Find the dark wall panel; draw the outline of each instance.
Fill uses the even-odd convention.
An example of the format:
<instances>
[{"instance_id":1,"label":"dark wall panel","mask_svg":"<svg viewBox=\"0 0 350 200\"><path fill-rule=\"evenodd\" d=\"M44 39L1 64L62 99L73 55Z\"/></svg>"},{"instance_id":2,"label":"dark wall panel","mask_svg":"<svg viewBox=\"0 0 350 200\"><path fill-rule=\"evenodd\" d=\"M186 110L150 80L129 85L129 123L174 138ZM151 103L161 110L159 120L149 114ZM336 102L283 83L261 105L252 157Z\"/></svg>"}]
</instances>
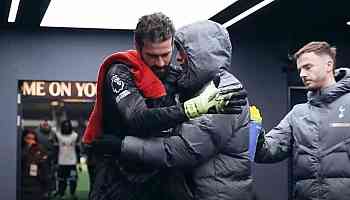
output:
<instances>
[{"instance_id":1,"label":"dark wall panel","mask_svg":"<svg viewBox=\"0 0 350 200\"><path fill-rule=\"evenodd\" d=\"M279 122L287 112L287 80L286 82L287 73L282 70L286 64L281 52L285 52L284 47L277 41L269 41L257 39L253 37L247 37L231 34L231 38L233 38L233 61L234 65L232 72L242 81L248 92L248 96L251 104L257 105L261 110L263 118L263 125L268 131ZM275 200L288 199L288 161L275 164L253 164L254 190L257 200Z\"/></svg>"},{"instance_id":2,"label":"dark wall panel","mask_svg":"<svg viewBox=\"0 0 350 200\"><path fill-rule=\"evenodd\" d=\"M105 56L115 51L132 48L132 32L103 31L81 30L49 30L35 31L13 30L0 30L0 87L1 94L0 109L2 114L0 122L1 129L0 134L1 139L0 144L0 199L12 200L16 200L16 184L17 140L16 124L17 106L16 102L17 90L17 82L22 79L31 80L82 80L95 81L99 64Z\"/></svg>"}]
</instances>

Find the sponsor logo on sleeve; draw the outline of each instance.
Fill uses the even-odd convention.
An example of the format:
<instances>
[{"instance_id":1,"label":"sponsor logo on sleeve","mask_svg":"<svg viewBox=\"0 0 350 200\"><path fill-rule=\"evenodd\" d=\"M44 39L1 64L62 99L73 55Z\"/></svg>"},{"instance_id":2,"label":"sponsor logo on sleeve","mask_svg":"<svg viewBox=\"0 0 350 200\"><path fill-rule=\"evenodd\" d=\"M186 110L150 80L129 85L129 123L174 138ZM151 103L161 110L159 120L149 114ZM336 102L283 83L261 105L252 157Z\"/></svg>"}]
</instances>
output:
<instances>
[{"instance_id":1,"label":"sponsor logo on sleeve","mask_svg":"<svg viewBox=\"0 0 350 200\"><path fill-rule=\"evenodd\" d=\"M330 127L339 128L349 128L350 127L350 123L344 122L338 122L334 123L329 123Z\"/></svg>"},{"instance_id":2,"label":"sponsor logo on sleeve","mask_svg":"<svg viewBox=\"0 0 350 200\"><path fill-rule=\"evenodd\" d=\"M343 105L338 108L339 112L338 118L340 119L344 117L344 111L346 111L345 107Z\"/></svg>"},{"instance_id":3,"label":"sponsor logo on sleeve","mask_svg":"<svg viewBox=\"0 0 350 200\"><path fill-rule=\"evenodd\" d=\"M117 103L119 103L121 99L122 99L129 95L131 93L127 90L122 91L116 98L115 98Z\"/></svg>"}]
</instances>

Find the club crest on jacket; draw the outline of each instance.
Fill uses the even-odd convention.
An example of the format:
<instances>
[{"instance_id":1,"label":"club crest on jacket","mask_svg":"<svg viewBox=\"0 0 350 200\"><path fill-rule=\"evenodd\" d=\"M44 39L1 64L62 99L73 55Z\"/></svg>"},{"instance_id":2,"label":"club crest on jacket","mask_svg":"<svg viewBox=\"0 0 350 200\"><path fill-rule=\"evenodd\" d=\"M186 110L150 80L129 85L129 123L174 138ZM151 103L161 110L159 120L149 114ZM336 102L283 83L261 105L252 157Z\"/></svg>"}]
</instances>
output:
<instances>
[{"instance_id":1,"label":"club crest on jacket","mask_svg":"<svg viewBox=\"0 0 350 200\"><path fill-rule=\"evenodd\" d=\"M123 90L125 89L125 84L117 75L113 75L111 81L111 86L113 90L114 93L118 94Z\"/></svg>"}]
</instances>

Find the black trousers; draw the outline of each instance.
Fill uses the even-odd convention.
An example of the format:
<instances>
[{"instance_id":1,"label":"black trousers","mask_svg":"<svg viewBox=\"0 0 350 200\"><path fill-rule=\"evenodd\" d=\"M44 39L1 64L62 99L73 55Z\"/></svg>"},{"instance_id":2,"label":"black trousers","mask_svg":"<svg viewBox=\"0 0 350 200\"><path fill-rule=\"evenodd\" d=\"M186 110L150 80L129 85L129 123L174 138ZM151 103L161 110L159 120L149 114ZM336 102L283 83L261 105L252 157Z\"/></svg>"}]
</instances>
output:
<instances>
[{"instance_id":1,"label":"black trousers","mask_svg":"<svg viewBox=\"0 0 350 200\"><path fill-rule=\"evenodd\" d=\"M90 200L159 200L165 200L162 191L161 187L162 187L161 177L156 173L149 175L149 174L144 176L140 175L139 177L144 180L132 180L121 170L119 166L114 160L105 159L102 161L100 160L96 165L96 174L94 184L92 190L90 193Z\"/></svg>"},{"instance_id":2,"label":"black trousers","mask_svg":"<svg viewBox=\"0 0 350 200\"><path fill-rule=\"evenodd\" d=\"M161 171L154 171L149 173L141 174L136 173L135 178L131 175L125 174L116 161L106 159L106 160L97 162L96 169L96 175L94 184L92 189L90 192L90 200L192 200L193 198L192 194L187 185L184 175L181 171L174 171L169 169L165 169Z\"/></svg>"},{"instance_id":3,"label":"black trousers","mask_svg":"<svg viewBox=\"0 0 350 200\"><path fill-rule=\"evenodd\" d=\"M69 186L70 194L74 195L76 191L77 185L78 175L76 167L76 165L60 165L58 171L58 195L63 196L67 187L67 183L69 183Z\"/></svg>"}]
</instances>

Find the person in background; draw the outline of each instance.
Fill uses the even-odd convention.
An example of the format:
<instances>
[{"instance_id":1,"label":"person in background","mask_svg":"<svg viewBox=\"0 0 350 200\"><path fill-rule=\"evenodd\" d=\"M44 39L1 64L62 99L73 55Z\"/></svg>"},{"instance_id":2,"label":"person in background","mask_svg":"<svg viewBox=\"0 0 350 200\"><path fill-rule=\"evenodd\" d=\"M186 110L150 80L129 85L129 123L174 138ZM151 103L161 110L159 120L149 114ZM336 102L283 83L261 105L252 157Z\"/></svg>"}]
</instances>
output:
<instances>
[{"instance_id":1,"label":"person in background","mask_svg":"<svg viewBox=\"0 0 350 200\"><path fill-rule=\"evenodd\" d=\"M47 161L48 155L44 148L39 144L36 132L30 129L25 129L22 133L22 157L21 155L22 169L21 180L22 188L21 186L22 191L21 195L23 200L48 200L47 194L48 190L48 170Z\"/></svg>"},{"instance_id":2,"label":"person in background","mask_svg":"<svg viewBox=\"0 0 350 200\"><path fill-rule=\"evenodd\" d=\"M77 199L76 194L75 196L77 185L78 177L77 166L80 161L80 151L78 141L78 134L73 131L72 125L70 120L65 120L61 122L60 130L56 132L57 136L59 148L58 159L58 187L57 196L62 199L64 197L67 186L69 183L69 190L70 194L73 199Z\"/></svg>"},{"instance_id":3,"label":"person in background","mask_svg":"<svg viewBox=\"0 0 350 200\"><path fill-rule=\"evenodd\" d=\"M56 178L57 160L58 150L58 146L56 134L54 128L49 124L48 120L45 120L40 123L38 128L36 130L37 135L38 139L38 143L44 148L48 155L47 162L46 160L48 167L48 181L49 179L48 186L49 190L48 195L50 198L56 191L56 182L57 182Z\"/></svg>"}]
</instances>

